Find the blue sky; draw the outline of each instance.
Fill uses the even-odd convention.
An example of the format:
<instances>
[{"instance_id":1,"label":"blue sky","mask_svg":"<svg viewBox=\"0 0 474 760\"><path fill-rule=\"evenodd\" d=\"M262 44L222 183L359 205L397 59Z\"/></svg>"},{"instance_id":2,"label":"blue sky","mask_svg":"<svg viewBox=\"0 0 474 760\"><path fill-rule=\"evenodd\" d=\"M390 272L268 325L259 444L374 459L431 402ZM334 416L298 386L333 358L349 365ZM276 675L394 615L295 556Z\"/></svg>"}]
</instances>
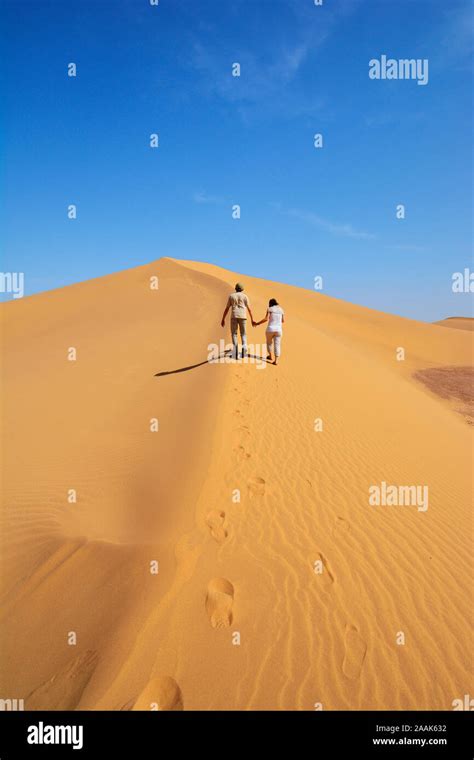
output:
<instances>
[{"instance_id":1,"label":"blue sky","mask_svg":"<svg viewBox=\"0 0 474 760\"><path fill-rule=\"evenodd\" d=\"M7 190L2 217L2 272L24 272L26 295L143 264L163 256L209 261L240 272L311 288L315 276L323 276L324 293L386 311L429 321L452 315L471 315L472 295L451 292L452 273L472 266L471 136L472 132L472 9L466 0L324 0L322 7L309 0L162 0L156 8L146 0L35 0L3 3L3 183ZM424 87L413 80L370 80L368 60L381 57L429 59L429 82ZM150 133L159 133L160 148L149 148ZM67 219L67 205L77 204L77 220ZM313 147L313 134L323 133L323 149ZM396 219L396 204L405 204L406 219ZM66 76L69 62L77 64L77 77ZM232 219L232 204L241 205L241 219ZM232 77L232 63L241 63L241 77Z\"/></svg>"}]
</instances>

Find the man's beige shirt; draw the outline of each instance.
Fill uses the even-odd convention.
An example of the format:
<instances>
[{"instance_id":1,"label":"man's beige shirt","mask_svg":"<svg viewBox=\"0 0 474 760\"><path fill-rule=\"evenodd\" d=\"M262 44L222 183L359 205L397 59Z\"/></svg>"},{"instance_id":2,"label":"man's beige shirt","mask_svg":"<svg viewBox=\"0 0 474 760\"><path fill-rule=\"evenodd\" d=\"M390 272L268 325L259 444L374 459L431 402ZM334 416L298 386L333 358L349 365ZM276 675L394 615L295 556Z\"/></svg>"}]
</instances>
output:
<instances>
[{"instance_id":1,"label":"man's beige shirt","mask_svg":"<svg viewBox=\"0 0 474 760\"><path fill-rule=\"evenodd\" d=\"M228 305L232 310L232 317L245 319L247 316L246 307L250 306L250 302L246 294L242 292L234 292L230 294L228 301Z\"/></svg>"}]
</instances>

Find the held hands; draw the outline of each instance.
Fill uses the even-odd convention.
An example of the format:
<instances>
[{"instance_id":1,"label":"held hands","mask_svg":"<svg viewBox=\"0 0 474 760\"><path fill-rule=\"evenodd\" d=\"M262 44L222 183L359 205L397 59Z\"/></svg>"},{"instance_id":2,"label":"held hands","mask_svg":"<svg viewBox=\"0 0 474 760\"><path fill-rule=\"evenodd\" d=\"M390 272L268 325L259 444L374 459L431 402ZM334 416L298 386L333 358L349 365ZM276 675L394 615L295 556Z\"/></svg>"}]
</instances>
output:
<instances>
[{"instance_id":1,"label":"held hands","mask_svg":"<svg viewBox=\"0 0 474 760\"><path fill-rule=\"evenodd\" d=\"M260 326L259 325L263 322L256 322L253 318L252 321L252 327ZM221 326L224 327L225 327L225 319L222 319L221 322Z\"/></svg>"}]
</instances>

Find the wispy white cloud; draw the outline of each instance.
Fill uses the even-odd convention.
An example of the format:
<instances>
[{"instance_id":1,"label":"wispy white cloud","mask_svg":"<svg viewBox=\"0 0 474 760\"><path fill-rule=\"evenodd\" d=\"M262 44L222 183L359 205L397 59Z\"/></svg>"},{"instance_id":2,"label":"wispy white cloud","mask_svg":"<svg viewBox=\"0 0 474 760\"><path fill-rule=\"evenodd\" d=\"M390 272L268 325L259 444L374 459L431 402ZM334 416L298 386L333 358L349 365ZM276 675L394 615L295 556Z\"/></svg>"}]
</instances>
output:
<instances>
[{"instance_id":1,"label":"wispy white cloud","mask_svg":"<svg viewBox=\"0 0 474 760\"><path fill-rule=\"evenodd\" d=\"M193 64L200 74L202 84L209 95L214 95L227 101L235 103L241 102L247 104L263 102L274 97L295 79L309 52L309 45L303 42L279 50L270 61L265 61L249 50L242 50L223 61L223 51L214 49L197 40L193 47ZM231 65L237 61L241 67L241 77L232 76Z\"/></svg>"},{"instance_id":2,"label":"wispy white cloud","mask_svg":"<svg viewBox=\"0 0 474 760\"><path fill-rule=\"evenodd\" d=\"M285 209L279 204L272 204L279 212L288 216L295 218L319 228L333 235L340 237L344 237L361 240L372 240L376 238L374 234L354 228L352 224L334 222L324 218L313 212L294 208Z\"/></svg>"},{"instance_id":3,"label":"wispy white cloud","mask_svg":"<svg viewBox=\"0 0 474 760\"><path fill-rule=\"evenodd\" d=\"M304 8L300 0L288 0L284 5L275 7L272 3L259 5L269 14L260 19L262 30L261 37L250 39L244 48L231 46L228 39L223 41L203 34L193 40L191 47L190 66L199 76L198 86L209 96L234 105L238 114L247 122L253 117L263 118L278 114L288 118L319 114L325 106L325 100L312 89L309 93L307 83L301 75L334 31L340 19L353 12L359 6L359 0L347 0L334 6L329 5L319 8L311 4ZM285 19L277 34L274 22L275 16L284 7ZM230 65L237 61L241 67L241 77L233 77ZM273 34L265 34L265 27L273 29ZM255 27L259 23L256 16L252 21Z\"/></svg>"}]
</instances>

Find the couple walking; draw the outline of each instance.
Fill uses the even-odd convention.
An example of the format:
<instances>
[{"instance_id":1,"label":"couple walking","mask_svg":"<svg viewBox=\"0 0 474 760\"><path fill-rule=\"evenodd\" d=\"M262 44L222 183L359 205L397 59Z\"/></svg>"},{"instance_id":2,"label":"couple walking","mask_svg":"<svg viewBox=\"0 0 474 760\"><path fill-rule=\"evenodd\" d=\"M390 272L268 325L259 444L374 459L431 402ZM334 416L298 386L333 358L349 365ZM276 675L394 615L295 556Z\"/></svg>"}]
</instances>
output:
<instances>
[{"instance_id":1,"label":"couple walking","mask_svg":"<svg viewBox=\"0 0 474 760\"><path fill-rule=\"evenodd\" d=\"M244 292L244 286L240 283L236 283L235 292L230 293L220 326L225 327L225 321L228 311L231 310L231 332L234 349L234 357L238 359L238 330L240 330L242 345L242 359L247 355L247 337L246 332L247 310L250 316L253 328L267 322L266 331L266 342L268 354L267 359L277 366L281 351L282 324L285 320L283 310L274 297L270 300L265 317L258 322L254 321L250 306L250 301ZM271 354L274 350L274 360Z\"/></svg>"}]
</instances>

